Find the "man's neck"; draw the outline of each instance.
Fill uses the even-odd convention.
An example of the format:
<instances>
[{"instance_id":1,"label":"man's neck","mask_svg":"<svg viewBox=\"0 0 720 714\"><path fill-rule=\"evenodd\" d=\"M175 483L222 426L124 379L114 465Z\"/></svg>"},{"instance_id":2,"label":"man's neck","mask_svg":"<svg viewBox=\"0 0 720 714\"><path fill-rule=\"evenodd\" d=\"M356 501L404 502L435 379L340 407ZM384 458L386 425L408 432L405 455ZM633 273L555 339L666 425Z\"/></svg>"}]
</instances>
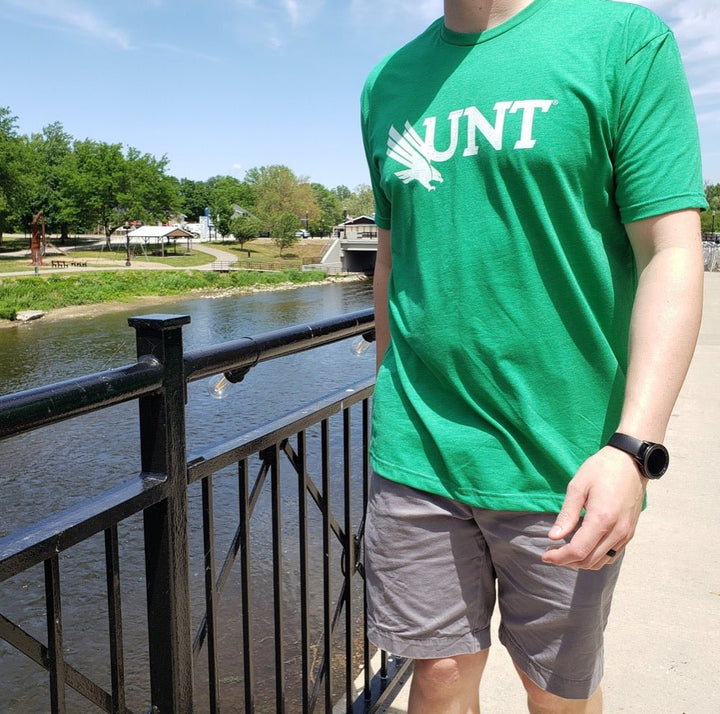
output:
<instances>
[{"instance_id":1,"label":"man's neck","mask_svg":"<svg viewBox=\"0 0 720 714\"><path fill-rule=\"evenodd\" d=\"M481 32L496 26L511 18L533 2L533 0L444 0L444 7L445 25L451 30L464 33L474 33Z\"/></svg>"}]
</instances>

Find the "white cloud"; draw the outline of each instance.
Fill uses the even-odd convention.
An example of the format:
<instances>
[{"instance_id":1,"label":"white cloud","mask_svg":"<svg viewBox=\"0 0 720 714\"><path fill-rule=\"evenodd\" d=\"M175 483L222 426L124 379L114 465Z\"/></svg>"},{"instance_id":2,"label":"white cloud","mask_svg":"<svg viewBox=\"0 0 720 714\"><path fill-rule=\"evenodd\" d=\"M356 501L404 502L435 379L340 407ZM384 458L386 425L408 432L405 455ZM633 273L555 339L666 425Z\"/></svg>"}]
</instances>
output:
<instances>
[{"instance_id":1,"label":"white cloud","mask_svg":"<svg viewBox=\"0 0 720 714\"><path fill-rule=\"evenodd\" d=\"M282 0L282 5L293 25L295 25L301 22L303 16L301 10L299 0Z\"/></svg>"},{"instance_id":2,"label":"white cloud","mask_svg":"<svg viewBox=\"0 0 720 714\"><path fill-rule=\"evenodd\" d=\"M4 0L4 4L21 12L40 22L47 21L52 21L55 28L67 31L73 31L92 36L94 39L110 43L122 49L133 49L127 34L121 29L112 25L92 10L85 7L81 4L68 0L57 2L53 0Z\"/></svg>"},{"instance_id":3,"label":"white cloud","mask_svg":"<svg viewBox=\"0 0 720 714\"><path fill-rule=\"evenodd\" d=\"M159 50L167 53L181 56L184 58L194 58L204 62L219 63L223 60L217 55L194 50L191 46L185 45L173 45L165 43L157 43L151 42L143 45L144 48Z\"/></svg>"},{"instance_id":4,"label":"white cloud","mask_svg":"<svg viewBox=\"0 0 720 714\"><path fill-rule=\"evenodd\" d=\"M370 28L386 27L390 29L400 30L404 37L418 32L425 28L428 24L442 15L443 11L443 0L350 0L350 11L356 22L369 23Z\"/></svg>"},{"instance_id":5,"label":"white cloud","mask_svg":"<svg viewBox=\"0 0 720 714\"><path fill-rule=\"evenodd\" d=\"M720 59L720 44L717 39L717 29L720 24L720 4L715 0L685 0L681 2L677 0L644 0L643 4L658 14L672 29L682 53L688 72L698 70L708 72L710 62Z\"/></svg>"},{"instance_id":6,"label":"white cloud","mask_svg":"<svg viewBox=\"0 0 720 714\"><path fill-rule=\"evenodd\" d=\"M640 3L657 13L672 29L681 52L697 113L703 151L704 169L707 179L717 181L720 177L720 161L718 149L720 145L720 75L718 71L720 64L720 43L717 38L717 29L720 25L720 3L716 0L641 0Z\"/></svg>"},{"instance_id":7,"label":"white cloud","mask_svg":"<svg viewBox=\"0 0 720 714\"><path fill-rule=\"evenodd\" d=\"M289 35L295 30L308 25L315 21L326 3L326 0L264 0L260 2L256 0L235 0L235 5L240 21L239 26L241 34L245 34L251 31L254 39L263 39L267 45L273 48L278 48L287 44Z\"/></svg>"}]
</instances>

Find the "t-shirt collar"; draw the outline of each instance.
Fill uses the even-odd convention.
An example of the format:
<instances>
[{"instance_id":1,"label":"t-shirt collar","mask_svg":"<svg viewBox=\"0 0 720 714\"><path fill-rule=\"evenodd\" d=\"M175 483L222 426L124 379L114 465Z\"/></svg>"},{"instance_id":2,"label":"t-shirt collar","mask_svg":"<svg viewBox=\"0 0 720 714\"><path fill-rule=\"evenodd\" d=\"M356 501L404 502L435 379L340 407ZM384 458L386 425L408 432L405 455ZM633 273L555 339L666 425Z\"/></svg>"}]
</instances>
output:
<instances>
[{"instance_id":1,"label":"t-shirt collar","mask_svg":"<svg viewBox=\"0 0 720 714\"><path fill-rule=\"evenodd\" d=\"M526 20L540 9L551 0L535 0L530 4L518 13L499 25L478 33L462 33L451 30L445 26L444 22L440 21L440 35L442 40L449 44L461 46L467 46L479 44L485 42L506 32Z\"/></svg>"}]
</instances>

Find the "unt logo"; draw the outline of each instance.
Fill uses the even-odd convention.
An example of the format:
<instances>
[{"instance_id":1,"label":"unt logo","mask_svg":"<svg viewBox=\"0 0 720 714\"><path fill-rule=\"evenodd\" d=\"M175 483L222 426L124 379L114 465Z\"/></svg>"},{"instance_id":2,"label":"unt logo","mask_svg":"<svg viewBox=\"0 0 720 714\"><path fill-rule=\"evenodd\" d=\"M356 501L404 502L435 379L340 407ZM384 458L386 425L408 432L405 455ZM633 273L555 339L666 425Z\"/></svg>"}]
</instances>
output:
<instances>
[{"instance_id":1,"label":"unt logo","mask_svg":"<svg viewBox=\"0 0 720 714\"><path fill-rule=\"evenodd\" d=\"M429 191L435 190L435 184L443 182L442 175L433 164L445 162L454 156L458 149L461 119L466 117L466 140L463 157L476 156L479 150L477 140L479 134L498 152L503 149L506 114L522 113L519 133L512 146L512 150L532 149L537 142L533 137L533 128L537 110L546 114L552 106L557 105L557 100L536 100L501 101L494 104L495 120L493 125L475 106L452 111L448 116L450 127L450 140L448 148L439 151L435 145L437 117L429 117L424 120L425 134L423 139L407 120L402 135L394 126L390 127L387 145L387 156L406 167L394 174L405 183L416 180Z\"/></svg>"}]
</instances>

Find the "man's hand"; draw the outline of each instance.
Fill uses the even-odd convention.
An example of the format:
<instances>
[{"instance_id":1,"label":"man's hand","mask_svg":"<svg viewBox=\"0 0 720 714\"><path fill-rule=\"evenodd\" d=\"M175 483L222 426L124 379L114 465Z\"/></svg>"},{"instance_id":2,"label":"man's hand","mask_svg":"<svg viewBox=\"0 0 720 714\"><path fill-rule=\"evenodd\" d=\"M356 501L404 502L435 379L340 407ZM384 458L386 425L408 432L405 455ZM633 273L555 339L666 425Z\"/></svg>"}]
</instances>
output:
<instances>
[{"instance_id":1,"label":"man's hand","mask_svg":"<svg viewBox=\"0 0 720 714\"><path fill-rule=\"evenodd\" d=\"M607 555L610 550L620 553L633 536L641 512L647 481L640 473L632 457L616 448L606 446L584 462L569 484L563 506L548 536L554 540L562 540L570 535L579 521L583 508L586 512L581 524L569 542L556 548L549 548L543 556L543 562L585 569L598 569L610 562L613 556Z\"/></svg>"}]
</instances>

